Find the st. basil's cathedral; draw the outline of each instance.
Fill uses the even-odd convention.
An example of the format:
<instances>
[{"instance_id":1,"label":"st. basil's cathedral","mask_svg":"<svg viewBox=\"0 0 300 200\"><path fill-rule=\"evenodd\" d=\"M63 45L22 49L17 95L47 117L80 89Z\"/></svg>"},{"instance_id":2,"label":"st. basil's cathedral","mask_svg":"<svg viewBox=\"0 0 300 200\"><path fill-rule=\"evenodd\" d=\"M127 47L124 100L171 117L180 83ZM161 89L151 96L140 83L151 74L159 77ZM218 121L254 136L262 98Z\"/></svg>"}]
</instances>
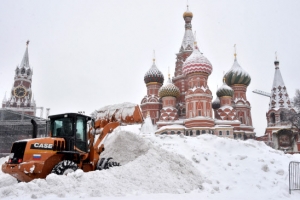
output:
<instances>
[{"instance_id":1,"label":"st. basil's cathedral","mask_svg":"<svg viewBox=\"0 0 300 200\"><path fill-rule=\"evenodd\" d=\"M285 112L295 111L290 100L279 69L279 61L275 59L275 74L271 94L267 95L270 99L269 109L266 114L267 124L265 135L257 138L252 122L251 109L251 105L247 98L247 88L251 81L251 77L240 65L237 60L237 55L235 51L232 67L219 79L224 83L217 90L215 99L213 101L213 95L207 83L209 77L213 71L213 67L209 60L201 53L195 37L192 31L192 23L193 13L187 8L183 15L185 23L185 33L179 51L176 55L175 72L172 80L169 75L166 85L164 83L164 76L157 67L154 59L151 67L145 74L144 79L147 89L147 95L141 100L141 107L144 117L149 116L157 128L156 134L183 134L187 136L196 136L202 134L213 134L218 136L244 140L249 139L256 139L262 141L276 149L293 152L298 151L300 144L298 134L286 130L291 130L291 125L284 116Z\"/></svg>"},{"instance_id":2,"label":"st. basil's cathedral","mask_svg":"<svg viewBox=\"0 0 300 200\"><path fill-rule=\"evenodd\" d=\"M149 113L153 123L157 125L156 134L178 134L182 133L189 136L194 136L207 133L216 135L242 139L254 138L255 134L251 116L251 107L246 95L247 88L251 81L251 77L239 64L235 54L233 66L223 77L223 85L217 90L216 97L213 101L213 95L207 83L209 76L213 71L213 67L209 60L201 53L194 35L192 31L192 23L193 13L188 10L183 15L185 23L185 31L182 43L178 53L176 55L175 72L173 78L168 77L167 83L163 86L164 80L164 76L155 64L155 59L153 59L153 63L151 67L145 74L144 79L147 89L147 95L141 100L141 109L145 118Z\"/></svg>"}]
</instances>

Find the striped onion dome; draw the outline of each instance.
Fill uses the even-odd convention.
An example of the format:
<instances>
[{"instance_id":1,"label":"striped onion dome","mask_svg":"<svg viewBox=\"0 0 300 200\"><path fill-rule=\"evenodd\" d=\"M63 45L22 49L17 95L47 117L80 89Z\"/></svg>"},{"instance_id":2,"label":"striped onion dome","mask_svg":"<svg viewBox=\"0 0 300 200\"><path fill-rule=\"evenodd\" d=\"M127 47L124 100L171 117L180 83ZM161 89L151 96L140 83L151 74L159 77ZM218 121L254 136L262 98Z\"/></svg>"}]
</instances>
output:
<instances>
[{"instance_id":1,"label":"striped onion dome","mask_svg":"<svg viewBox=\"0 0 300 200\"><path fill-rule=\"evenodd\" d=\"M186 60L183 64L183 68L182 68L184 75L187 75L193 73L206 73L209 75L210 75L213 69L213 68L209 60L204 56L202 54L199 50L197 46L196 44L192 53Z\"/></svg>"},{"instance_id":2,"label":"striped onion dome","mask_svg":"<svg viewBox=\"0 0 300 200\"><path fill-rule=\"evenodd\" d=\"M212 103L212 108L215 109L219 109L220 107L220 100L218 96L216 98Z\"/></svg>"},{"instance_id":3,"label":"striped onion dome","mask_svg":"<svg viewBox=\"0 0 300 200\"><path fill-rule=\"evenodd\" d=\"M244 85L249 86L250 82L251 82L251 78L249 74L242 68L241 67L237 61L237 60L235 57L234 63L232 67L224 76L225 79L227 84L228 85L230 86L236 84L240 84Z\"/></svg>"},{"instance_id":4,"label":"striped onion dome","mask_svg":"<svg viewBox=\"0 0 300 200\"><path fill-rule=\"evenodd\" d=\"M164 81L164 77L160 70L156 67L155 61L153 58L153 65L151 67L146 73L144 77L144 82L147 84L151 82L157 82L163 84Z\"/></svg>"},{"instance_id":5,"label":"striped onion dome","mask_svg":"<svg viewBox=\"0 0 300 200\"><path fill-rule=\"evenodd\" d=\"M177 86L175 86L171 81L169 77L167 84L166 84L159 89L158 93L161 98L164 97L168 96L172 96L177 98L180 94L180 91Z\"/></svg>"},{"instance_id":6,"label":"striped onion dome","mask_svg":"<svg viewBox=\"0 0 300 200\"><path fill-rule=\"evenodd\" d=\"M218 89L216 93L218 97L229 96L231 96L232 97L234 92L233 89L226 84L226 81L224 81L223 85Z\"/></svg>"}]
</instances>

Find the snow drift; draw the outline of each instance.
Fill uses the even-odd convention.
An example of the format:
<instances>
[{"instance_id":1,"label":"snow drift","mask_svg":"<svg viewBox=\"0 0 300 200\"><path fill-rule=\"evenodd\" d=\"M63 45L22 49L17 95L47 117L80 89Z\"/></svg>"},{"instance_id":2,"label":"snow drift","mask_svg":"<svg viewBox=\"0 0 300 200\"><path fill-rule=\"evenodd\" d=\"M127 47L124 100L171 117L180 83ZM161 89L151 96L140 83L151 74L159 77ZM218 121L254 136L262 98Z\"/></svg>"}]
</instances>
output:
<instances>
[{"instance_id":1,"label":"snow drift","mask_svg":"<svg viewBox=\"0 0 300 200\"><path fill-rule=\"evenodd\" d=\"M207 134L196 137L188 137L181 135L159 135L159 136L139 134L137 126L118 127L105 141L106 149L103 153L103 157L113 157L115 161L120 162L122 166L105 170L85 173L79 170L66 176L58 176L52 173L45 179L39 179L26 183L19 183L12 177L0 171L0 199L11 199L21 197L25 199L39 198L46 199L61 197L68 199L92 198L102 197L132 199L164 199L168 198L177 199L187 198L192 199L254 199L298 199L300 191L293 191L291 196L288 191L288 165L290 161L300 161L300 155L288 155L270 148L263 143L252 140L244 141L222 138ZM7 158L1 158L0 163L4 162Z\"/></svg>"}]
</instances>

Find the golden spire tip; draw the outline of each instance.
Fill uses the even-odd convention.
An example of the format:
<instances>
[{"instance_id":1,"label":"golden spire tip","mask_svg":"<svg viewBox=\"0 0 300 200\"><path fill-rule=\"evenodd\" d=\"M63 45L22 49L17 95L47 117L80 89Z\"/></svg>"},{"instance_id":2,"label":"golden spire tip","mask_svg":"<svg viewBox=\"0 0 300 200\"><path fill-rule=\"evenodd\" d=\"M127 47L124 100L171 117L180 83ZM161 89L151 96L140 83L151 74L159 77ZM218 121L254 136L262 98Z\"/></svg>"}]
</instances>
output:
<instances>
[{"instance_id":1,"label":"golden spire tip","mask_svg":"<svg viewBox=\"0 0 300 200\"><path fill-rule=\"evenodd\" d=\"M153 63L155 63L155 50L153 50Z\"/></svg>"},{"instance_id":2,"label":"golden spire tip","mask_svg":"<svg viewBox=\"0 0 300 200\"><path fill-rule=\"evenodd\" d=\"M236 50L236 44L234 44L234 54L235 60L237 55Z\"/></svg>"}]
</instances>

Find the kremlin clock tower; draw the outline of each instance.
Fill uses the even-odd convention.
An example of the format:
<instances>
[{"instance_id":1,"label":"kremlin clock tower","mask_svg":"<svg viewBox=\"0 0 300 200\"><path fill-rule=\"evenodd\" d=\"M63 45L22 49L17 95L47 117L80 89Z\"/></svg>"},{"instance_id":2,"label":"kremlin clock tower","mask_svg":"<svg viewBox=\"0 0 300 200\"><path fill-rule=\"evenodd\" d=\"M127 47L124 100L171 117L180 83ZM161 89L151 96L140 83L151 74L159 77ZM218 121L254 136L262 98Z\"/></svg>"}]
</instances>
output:
<instances>
[{"instance_id":1,"label":"kremlin clock tower","mask_svg":"<svg viewBox=\"0 0 300 200\"><path fill-rule=\"evenodd\" d=\"M26 49L22 60L20 66L17 66L15 70L14 82L12 88L10 92L10 96L7 100L6 95L5 96L2 102L2 108L4 108L15 111L34 116L36 108L35 110L36 105L34 100L33 97L31 88L33 71L29 63L28 49L29 41L27 41L26 44Z\"/></svg>"}]
</instances>

